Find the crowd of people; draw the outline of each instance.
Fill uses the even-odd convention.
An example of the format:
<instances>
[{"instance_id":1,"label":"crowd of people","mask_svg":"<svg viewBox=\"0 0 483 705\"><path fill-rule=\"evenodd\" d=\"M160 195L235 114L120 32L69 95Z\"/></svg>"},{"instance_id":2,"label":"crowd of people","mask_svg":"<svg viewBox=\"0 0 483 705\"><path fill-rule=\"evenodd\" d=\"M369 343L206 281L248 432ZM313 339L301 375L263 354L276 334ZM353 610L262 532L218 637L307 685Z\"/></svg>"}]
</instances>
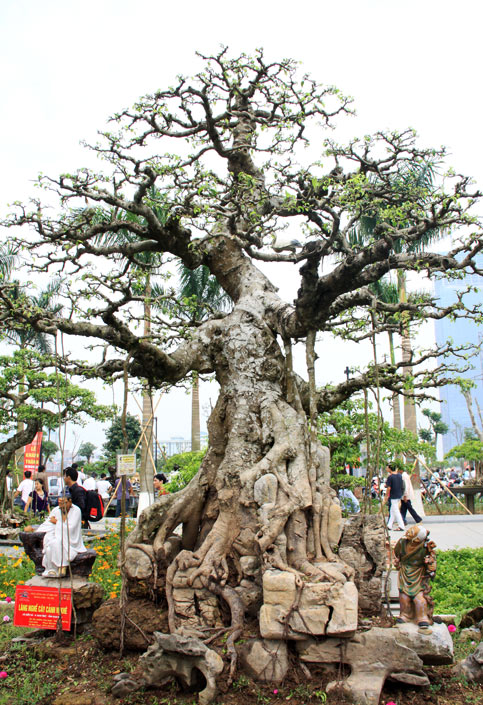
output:
<instances>
[{"instance_id":1,"label":"crowd of people","mask_svg":"<svg viewBox=\"0 0 483 705\"><path fill-rule=\"evenodd\" d=\"M76 463L64 468L59 488L59 497L67 495L71 496L74 506L78 506L81 511L84 525L88 522L85 515L86 491L96 491L102 499L104 506L108 504L112 497L116 499L115 517L119 517L122 510L122 503L123 486L120 478L116 476L114 469L110 468L109 474L103 472L99 477L94 472L88 475ZM53 504L49 497L47 478L44 465L40 465L34 479L31 471L25 470L24 478L19 484L13 495L13 499L20 498L20 505L25 514L30 513L36 515L41 515L51 511ZM126 513L130 511L132 501L139 490L139 480L135 477L132 482L126 477L124 503ZM153 491L155 498L167 493L166 487L167 479L164 473L158 473L154 476ZM6 484L8 493L12 492L12 479L7 472Z\"/></svg>"},{"instance_id":2,"label":"crowd of people","mask_svg":"<svg viewBox=\"0 0 483 705\"><path fill-rule=\"evenodd\" d=\"M386 467L386 479L375 476L371 479L370 494L373 499L380 499L383 504L387 504L389 512L388 526L391 530L397 524L396 531L404 531L408 521L408 514L417 525L422 521L413 504L415 497L414 489L410 476L406 470L395 463L389 463ZM475 469L469 466L463 469L457 469L453 467L446 469L437 469L435 473L427 478L421 478L421 492L423 497L429 492L433 498L439 494L445 494L445 487L450 488L475 478ZM360 501L350 489L339 489L339 499L344 509L349 513L358 513L360 509Z\"/></svg>"}]
</instances>

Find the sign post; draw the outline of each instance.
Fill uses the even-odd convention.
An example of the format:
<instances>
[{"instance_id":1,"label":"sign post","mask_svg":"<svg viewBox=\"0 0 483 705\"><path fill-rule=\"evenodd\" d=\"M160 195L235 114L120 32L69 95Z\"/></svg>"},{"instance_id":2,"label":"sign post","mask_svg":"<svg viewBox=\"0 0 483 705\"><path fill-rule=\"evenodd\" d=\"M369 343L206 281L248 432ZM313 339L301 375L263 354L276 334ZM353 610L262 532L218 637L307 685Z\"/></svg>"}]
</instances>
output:
<instances>
[{"instance_id":1,"label":"sign post","mask_svg":"<svg viewBox=\"0 0 483 705\"><path fill-rule=\"evenodd\" d=\"M136 471L136 453L130 454L121 454L117 455L117 476L121 477L125 475L133 475Z\"/></svg>"},{"instance_id":2,"label":"sign post","mask_svg":"<svg viewBox=\"0 0 483 705\"><path fill-rule=\"evenodd\" d=\"M25 446L24 457L24 474L26 470L32 471L32 477L37 472L40 460L40 455L42 439L42 431L38 431L36 435L31 443Z\"/></svg>"},{"instance_id":3,"label":"sign post","mask_svg":"<svg viewBox=\"0 0 483 705\"><path fill-rule=\"evenodd\" d=\"M71 627L72 605L72 589L62 589L37 586L17 585L15 599L14 625L17 626L51 630L56 630L59 616L61 616L63 630L69 631Z\"/></svg>"}]
</instances>

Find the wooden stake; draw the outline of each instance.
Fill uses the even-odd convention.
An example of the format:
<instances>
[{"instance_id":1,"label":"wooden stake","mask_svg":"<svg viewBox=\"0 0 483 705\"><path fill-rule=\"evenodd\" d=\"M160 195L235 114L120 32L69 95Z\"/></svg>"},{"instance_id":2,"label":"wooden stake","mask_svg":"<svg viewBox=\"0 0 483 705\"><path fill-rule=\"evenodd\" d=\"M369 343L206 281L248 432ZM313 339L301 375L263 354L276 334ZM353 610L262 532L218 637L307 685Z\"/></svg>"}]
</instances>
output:
<instances>
[{"instance_id":1,"label":"wooden stake","mask_svg":"<svg viewBox=\"0 0 483 705\"><path fill-rule=\"evenodd\" d=\"M422 464L425 469L433 476L446 492L448 492L463 508L469 515L474 515L454 494L448 487L444 485L436 474L432 471L430 469L423 461L416 456L412 454L416 461Z\"/></svg>"}]
</instances>

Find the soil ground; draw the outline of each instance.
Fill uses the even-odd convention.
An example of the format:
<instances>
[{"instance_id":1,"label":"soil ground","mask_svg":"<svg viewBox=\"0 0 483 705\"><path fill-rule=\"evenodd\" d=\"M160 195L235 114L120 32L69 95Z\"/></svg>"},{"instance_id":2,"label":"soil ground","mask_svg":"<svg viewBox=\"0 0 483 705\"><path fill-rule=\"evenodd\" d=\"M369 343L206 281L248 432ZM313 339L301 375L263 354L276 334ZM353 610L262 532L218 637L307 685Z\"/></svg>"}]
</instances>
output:
<instances>
[{"instance_id":1,"label":"soil ground","mask_svg":"<svg viewBox=\"0 0 483 705\"><path fill-rule=\"evenodd\" d=\"M118 652L101 651L92 635L83 635L74 640L65 636L58 641L54 634L36 643L11 643L12 631L9 635L3 630L1 643L0 668L8 674L0 683L0 705L194 705L197 701L196 692L183 692L174 680L161 688L142 690L121 699L115 698L110 692L114 676L122 672L132 672L135 676L138 666L139 653L128 653L121 657ZM228 687L223 677L219 680L220 692L216 703L227 705L319 705L323 703L343 705L347 702L342 695L334 692L327 696L325 690L328 682L337 679L338 669L334 668L329 672L322 667L310 665L310 679L303 673L295 657L289 675L283 683L277 686L255 683L243 675L238 675L232 685ZM427 688L415 688L387 681L380 700L381 704L412 705L481 705L483 701L483 686L468 683L454 676L450 666L425 668L431 682ZM462 641L456 636L455 649L457 658L462 658L475 649L475 645ZM223 643L215 643L215 648L223 653ZM30 630L14 629L17 636Z\"/></svg>"}]
</instances>

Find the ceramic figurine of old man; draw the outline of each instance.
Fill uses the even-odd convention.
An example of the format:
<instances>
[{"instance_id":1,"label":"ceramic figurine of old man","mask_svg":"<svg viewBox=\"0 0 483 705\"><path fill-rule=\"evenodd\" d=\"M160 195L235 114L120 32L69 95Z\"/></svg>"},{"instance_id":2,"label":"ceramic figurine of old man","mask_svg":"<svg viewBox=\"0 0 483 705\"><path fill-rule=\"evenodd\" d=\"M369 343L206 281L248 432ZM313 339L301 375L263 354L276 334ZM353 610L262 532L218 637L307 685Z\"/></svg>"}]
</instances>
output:
<instances>
[{"instance_id":1,"label":"ceramic figurine of old man","mask_svg":"<svg viewBox=\"0 0 483 705\"><path fill-rule=\"evenodd\" d=\"M420 524L409 528L403 537L397 543L394 550L395 558L395 567L399 570L398 584L399 592L400 614L396 621L399 623L416 622L421 633L431 633L430 626L433 622L432 618L433 602L430 596L431 587L429 582L435 575L436 568L435 543L429 540L429 531Z\"/></svg>"}]
</instances>

